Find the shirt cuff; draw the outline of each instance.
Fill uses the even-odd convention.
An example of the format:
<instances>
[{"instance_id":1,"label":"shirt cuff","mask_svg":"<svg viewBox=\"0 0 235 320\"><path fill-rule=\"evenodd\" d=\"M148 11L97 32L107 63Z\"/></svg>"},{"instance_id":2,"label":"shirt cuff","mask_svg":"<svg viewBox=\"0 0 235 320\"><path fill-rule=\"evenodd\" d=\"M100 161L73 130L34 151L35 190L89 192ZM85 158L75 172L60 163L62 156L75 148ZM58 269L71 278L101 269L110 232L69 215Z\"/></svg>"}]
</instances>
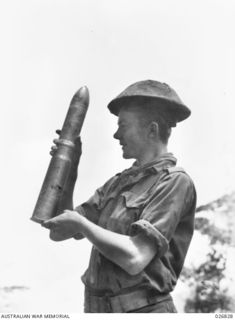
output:
<instances>
[{"instance_id":1,"label":"shirt cuff","mask_svg":"<svg viewBox=\"0 0 235 320\"><path fill-rule=\"evenodd\" d=\"M168 242L168 240L163 236L159 230L152 225L149 221L142 219L136 222L132 223L130 227L130 235L133 236L137 235L139 233L144 233L146 236L154 241L157 247L157 251L156 256L159 258L165 254L169 247Z\"/></svg>"}]
</instances>

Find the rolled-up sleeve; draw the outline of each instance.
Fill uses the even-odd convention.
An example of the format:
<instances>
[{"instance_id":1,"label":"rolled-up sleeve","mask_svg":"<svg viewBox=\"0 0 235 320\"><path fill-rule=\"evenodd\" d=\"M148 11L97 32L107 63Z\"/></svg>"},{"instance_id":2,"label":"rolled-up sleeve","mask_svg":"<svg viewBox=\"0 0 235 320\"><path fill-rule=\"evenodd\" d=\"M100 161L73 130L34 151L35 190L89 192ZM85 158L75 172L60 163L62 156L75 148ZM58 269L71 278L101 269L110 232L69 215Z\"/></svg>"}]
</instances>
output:
<instances>
[{"instance_id":1,"label":"rolled-up sleeve","mask_svg":"<svg viewBox=\"0 0 235 320\"><path fill-rule=\"evenodd\" d=\"M156 250L159 256L160 256L166 252L168 248L168 241L158 230L153 224L146 220L142 219L141 219L131 225L131 234L132 236L137 234L141 232L145 234L148 238L152 239L155 243L157 250Z\"/></svg>"},{"instance_id":2,"label":"rolled-up sleeve","mask_svg":"<svg viewBox=\"0 0 235 320\"><path fill-rule=\"evenodd\" d=\"M195 189L191 179L188 175L182 172L176 172L178 173L169 174L164 177L160 183L158 183L152 195L144 207L137 222L132 223L130 231L131 237L141 232L142 232L155 242L157 250L157 256L162 256L167 251L169 243L179 223L185 219L187 221L189 215L194 214L192 208L195 204Z\"/></svg>"}]
</instances>

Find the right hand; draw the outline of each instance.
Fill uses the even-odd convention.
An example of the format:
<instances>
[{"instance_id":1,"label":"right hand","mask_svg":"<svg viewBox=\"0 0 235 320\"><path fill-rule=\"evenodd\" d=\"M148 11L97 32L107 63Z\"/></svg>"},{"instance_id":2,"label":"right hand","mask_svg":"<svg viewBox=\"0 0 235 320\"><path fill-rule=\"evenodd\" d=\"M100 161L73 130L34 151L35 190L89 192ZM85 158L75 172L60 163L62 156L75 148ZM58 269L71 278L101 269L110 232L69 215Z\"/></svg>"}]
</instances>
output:
<instances>
[{"instance_id":1,"label":"right hand","mask_svg":"<svg viewBox=\"0 0 235 320\"><path fill-rule=\"evenodd\" d=\"M75 149L73 153L72 165L72 168L77 169L79 163L80 157L82 153L82 144L80 136L78 136L75 140ZM52 157L55 153L57 151L60 140L61 139L54 139L53 141L54 145L51 148L50 155L52 155ZM58 129L57 128L56 132L60 137L61 132L62 131Z\"/></svg>"}]
</instances>

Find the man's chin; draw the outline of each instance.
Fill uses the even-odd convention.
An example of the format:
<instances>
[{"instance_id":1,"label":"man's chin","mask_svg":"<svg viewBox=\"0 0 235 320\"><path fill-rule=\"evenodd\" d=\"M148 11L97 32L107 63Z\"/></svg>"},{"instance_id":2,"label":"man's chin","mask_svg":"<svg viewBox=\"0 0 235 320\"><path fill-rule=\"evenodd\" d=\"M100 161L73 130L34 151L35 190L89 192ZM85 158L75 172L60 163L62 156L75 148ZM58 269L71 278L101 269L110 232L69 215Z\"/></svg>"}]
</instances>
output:
<instances>
[{"instance_id":1,"label":"man's chin","mask_svg":"<svg viewBox=\"0 0 235 320\"><path fill-rule=\"evenodd\" d=\"M125 159L131 159L134 157L132 156L127 153L123 152L122 157Z\"/></svg>"}]
</instances>

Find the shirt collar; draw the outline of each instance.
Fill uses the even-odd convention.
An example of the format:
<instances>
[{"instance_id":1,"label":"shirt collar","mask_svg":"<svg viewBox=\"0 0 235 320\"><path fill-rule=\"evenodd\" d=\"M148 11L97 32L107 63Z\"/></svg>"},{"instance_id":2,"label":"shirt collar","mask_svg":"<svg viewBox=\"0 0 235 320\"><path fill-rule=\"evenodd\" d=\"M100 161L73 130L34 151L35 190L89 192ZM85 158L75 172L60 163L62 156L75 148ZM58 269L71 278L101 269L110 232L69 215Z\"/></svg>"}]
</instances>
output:
<instances>
[{"instance_id":1,"label":"shirt collar","mask_svg":"<svg viewBox=\"0 0 235 320\"><path fill-rule=\"evenodd\" d=\"M136 160L133 164L129 169L125 170L125 173L135 175L141 173L145 173L152 172L157 173L162 170L176 165L177 161L177 160L173 155L172 153L165 153L157 158L153 161L149 162L142 166L138 166Z\"/></svg>"}]
</instances>

